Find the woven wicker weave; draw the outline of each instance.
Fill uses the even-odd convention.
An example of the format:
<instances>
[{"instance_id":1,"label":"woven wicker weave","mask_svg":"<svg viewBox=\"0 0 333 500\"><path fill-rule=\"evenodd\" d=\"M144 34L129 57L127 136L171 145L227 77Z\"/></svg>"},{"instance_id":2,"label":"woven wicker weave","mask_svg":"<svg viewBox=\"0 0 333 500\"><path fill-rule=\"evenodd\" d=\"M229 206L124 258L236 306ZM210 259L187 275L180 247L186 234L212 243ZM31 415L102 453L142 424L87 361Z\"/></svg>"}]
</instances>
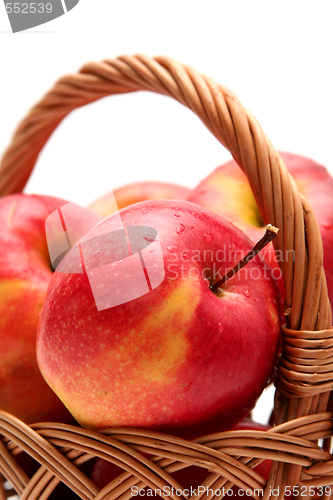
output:
<instances>
[{"instance_id":1,"label":"woven wicker weave","mask_svg":"<svg viewBox=\"0 0 333 500\"><path fill-rule=\"evenodd\" d=\"M228 149L247 176L264 221L281 228L274 244L284 257L294 251L295 259L281 259L286 293L286 325L283 329L282 355L276 368L274 418L277 427L269 431L229 431L191 442L158 433L128 428L108 429L99 433L87 431L78 427L60 424L37 424L29 427L10 415L0 411L0 471L23 500L46 499L61 480L84 499L130 498L132 485L147 485L154 489L169 485L182 490L169 473L192 464L208 469L211 473L204 484L227 489L234 484L244 489L264 489L264 498L284 496L285 486L304 485L304 496L310 495L307 486L333 485L333 464L329 450L329 439L324 439L322 447L318 446L317 440L332 437L332 414L326 411L330 391L333 387L333 335L331 311L323 266L322 244L318 224L308 203L299 193L282 160L265 135L257 121L242 105L232 92L191 68L166 57L150 58L142 54L86 64L79 73L61 78L20 124L2 160L0 174L0 196L22 191L43 146L62 119L75 108L112 94L146 90L170 96L189 108L197 115L216 138ZM124 469L124 473L101 491L76 467L95 456L110 460ZM20 450L25 450L42 465L30 481L14 458ZM274 460L267 484L252 468L266 457ZM7 497L0 480L0 500ZM147 458L139 452L147 452L153 458ZM207 498L206 492L199 497Z\"/></svg>"}]
</instances>

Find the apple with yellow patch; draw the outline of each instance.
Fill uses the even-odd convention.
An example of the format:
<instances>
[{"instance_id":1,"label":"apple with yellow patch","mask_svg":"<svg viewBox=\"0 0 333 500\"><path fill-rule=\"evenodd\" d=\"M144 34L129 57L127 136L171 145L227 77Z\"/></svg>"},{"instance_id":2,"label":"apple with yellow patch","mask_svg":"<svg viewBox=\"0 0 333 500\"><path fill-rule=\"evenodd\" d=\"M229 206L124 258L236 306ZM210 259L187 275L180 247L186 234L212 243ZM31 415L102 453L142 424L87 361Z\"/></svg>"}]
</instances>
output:
<instances>
[{"instance_id":1,"label":"apple with yellow patch","mask_svg":"<svg viewBox=\"0 0 333 500\"><path fill-rule=\"evenodd\" d=\"M265 224L260 213L247 178L236 162L232 160L215 169L212 173L200 182L197 187L192 190L186 199L210 210L236 225L239 228L255 243L264 233ZM273 276L277 281L279 286L281 295L284 296L284 287L282 279L282 273L279 266L278 259L275 254L273 244L270 244L261 251L261 258L265 260L272 268Z\"/></svg>"},{"instance_id":2,"label":"apple with yellow patch","mask_svg":"<svg viewBox=\"0 0 333 500\"><path fill-rule=\"evenodd\" d=\"M188 437L201 434L208 421L211 431L231 428L249 412L269 380L276 360L280 336L279 294L269 269L257 256L214 293L210 286L252 249L251 241L239 230L218 216L194 204L184 201L159 200L139 203L123 209L120 213L127 237L126 244L120 238L119 219L113 215L104 220L84 236L63 259L51 280L40 317L37 344L38 363L45 379L81 425L88 428L99 429L111 426L130 426L156 429ZM126 294L139 287L142 275L146 280L147 290L135 299L125 302ZM110 302L102 302L99 293L109 296ZM141 265L134 269L133 262Z\"/></svg>"},{"instance_id":3,"label":"apple with yellow patch","mask_svg":"<svg viewBox=\"0 0 333 500\"><path fill-rule=\"evenodd\" d=\"M190 194L187 199L216 213L233 223L242 230L255 242L263 233L264 224L248 181L245 175L233 159L214 170L209 176L202 180L199 184ZM294 179L300 191L309 201L318 220L323 242L324 254L324 264L330 300L333 306L333 254L332 250L333 242L333 179L326 169L312 160L299 155L280 152L281 156ZM263 254L266 260L272 268L274 277L279 280L279 284L282 293L283 286L278 265L280 257L275 255L272 243L264 249Z\"/></svg>"},{"instance_id":4,"label":"apple with yellow patch","mask_svg":"<svg viewBox=\"0 0 333 500\"><path fill-rule=\"evenodd\" d=\"M36 358L36 340L38 319L48 285L53 275L45 234L45 221L49 215L67 202L56 198L45 196L15 194L0 199L0 246L1 250L0 269L0 343L1 347L0 366L0 409L11 413L27 423L49 420L56 421L68 421L72 418L62 403L46 383L39 370ZM85 209L81 209L78 220L79 227L83 220L92 219L90 227L99 221L99 217Z\"/></svg>"},{"instance_id":5,"label":"apple with yellow patch","mask_svg":"<svg viewBox=\"0 0 333 500\"><path fill-rule=\"evenodd\" d=\"M94 201L89 207L89 209L103 217L107 217L116 211L114 200L115 200L119 210L133 204L144 201L162 199L182 200L186 199L190 192L188 188L175 184L156 181L151 182L141 182L133 183L122 186Z\"/></svg>"}]
</instances>

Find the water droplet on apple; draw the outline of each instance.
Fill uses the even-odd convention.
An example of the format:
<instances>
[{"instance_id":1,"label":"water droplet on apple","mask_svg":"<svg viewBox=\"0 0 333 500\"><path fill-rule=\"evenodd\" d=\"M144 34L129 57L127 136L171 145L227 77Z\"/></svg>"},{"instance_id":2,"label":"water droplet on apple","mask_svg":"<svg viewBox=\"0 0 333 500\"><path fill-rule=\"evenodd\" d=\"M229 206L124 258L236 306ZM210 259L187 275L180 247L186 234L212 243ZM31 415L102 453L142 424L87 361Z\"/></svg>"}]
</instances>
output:
<instances>
[{"instance_id":1,"label":"water droplet on apple","mask_svg":"<svg viewBox=\"0 0 333 500\"><path fill-rule=\"evenodd\" d=\"M154 242L155 240L155 238L150 236L145 236L142 238L148 242Z\"/></svg>"},{"instance_id":2,"label":"water droplet on apple","mask_svg":"<svg viewBox=\"0 0 333 500\"><path fill-rule=\"evenodd\" d=\"M327 230L331 230L332 228L332 224L329 222L324 222L321 224L323 228Z\"/></svg>"},{"instance_id":3,"label":"water droplet on apple","mask_svg":"<svg viewBox=\"0 0 333 500\"><path fill-rule=\"evenodd\" d=\"M250 297L250 293L249 290L247 290L244 292L244 296L246 297Z\"/></svg>"},{"instance_id":4,"label":"water droplet on apple","mask_svg":"<svg viewBox=\"0 0 333 500\"><path fill-rule=\"evenodd\" d=\"M203 238L205 242L205 243L210 244L214 237L212 233L206 232L208 233L204 233Z\"/></svg>"},{"instance_id":5,"label":"water droplet on apple","mask_svg":"<svg viewBox=\"0 0 333 500\"><path fill-rule=\"evenodd\" d=\"M200 219L200 215L196 212L191 212L191 215L196 217Z\"/></svg>"},{"instance_id":6,"label":"water droplet on apple","mask_svg":"<svg viewBox=\"0 0 333 500\"><path fill-rule=\"evenodd\" d=\"M223 327L221 323L219 323L217 324L218 328L218 332L221 333L223 332Z\"/></svg>"},{"instance_id":7,"label":"water droplet on apple","mask_svg":"<svg viewBox=\"0 0 333 500\"><path fill-rule=\"evenodd\" d=\"M173 215L178 218L180 217L180 214L176 213Z\"/></svg>"},{"instance_id":8,"label":"water droplet on apple","mask_svg":"<svg viewBox=\"0 0 333 500\"><path fill-rule=\"evenodd\" d=\"M210 329L212 328L212 324L209 322L207 322L206 325L207 328Z\"/></svg>"},{"instance_id":9,"label":"water droplet on apple","mask_svg":"<svg viewBox=\"0 0 333 500\"><path fill-rule=\"evenodd\" d=\"M174 251L178 248L175 246L169 246L165 249L167 249L168 253L172 254L176 252Z\"/></svg>"},{"instance_id":10,"label":"water droplet on apple","mask_svg":"<svg viewBox=\"0 0 333 500\"><path fill-rule=\"evenodd\" d=\"M146 210L141 213L145 214L147 213L147 212Z\"/></svg>"},{"instance_id":11,"label":"water droplet on apple","mask_svg":"<svg viewBox=\"0 0 333 500\"><path fill-rule=\"evenodd\" d=\"M180 222L179 226L176 227L176 231L178 235L180 235L185 231L186 227L186 226L181 223Z\"/></svg>"},{"instance_id":12,"label":"water droplet on apple","mask_svg":"<svg viewBox=\"0 0 333 500\"><path fill-rule=\"evenodd\" d=\"M156 249L152 249L151 248L150 253L153 253L155 250Z\"/></svg>"},{"instance_id":13,"label":"water droplet on apple","mask_svg":"<svg viewBox=\"0 0 333 500\"><path fill-rule=\"evenodd\" d=\"M258 298L255 298L255 301L258 302Z\"/></svg>"},{"instance_id":14,"label":"water droplet on apple","mask_svg":"<svg viewBox=\"0 0 333 500\"><path fill-rule=\"evenodd\" d=\"M190 253L187 251L183 251L182 254L181 253L183 259L185 260L189 260L190 258Z\"/></svg>"}]
</instances>

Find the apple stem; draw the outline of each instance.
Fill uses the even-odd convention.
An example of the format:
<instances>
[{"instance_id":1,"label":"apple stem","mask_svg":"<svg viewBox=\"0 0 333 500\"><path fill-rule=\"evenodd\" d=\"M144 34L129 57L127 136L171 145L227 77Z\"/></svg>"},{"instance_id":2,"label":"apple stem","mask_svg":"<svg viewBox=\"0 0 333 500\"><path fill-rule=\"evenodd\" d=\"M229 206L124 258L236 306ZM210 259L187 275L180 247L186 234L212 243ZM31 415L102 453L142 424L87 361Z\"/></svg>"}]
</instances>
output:
<instances>
[{"instance_id":1,"label":"apple stem","mask_svg":"<svg viewBox=\"0 0 333 500\"><path fill-rule=\"evenodd\" d=\"M275 227L270 224L267 224L265 234L260 238L251 251L221 278L217 281L210 287L213 292L215 292L228 280L232 277L242 268L249 262L269 243L277 236L279 229Z\"/></svg>"}]
</instances>

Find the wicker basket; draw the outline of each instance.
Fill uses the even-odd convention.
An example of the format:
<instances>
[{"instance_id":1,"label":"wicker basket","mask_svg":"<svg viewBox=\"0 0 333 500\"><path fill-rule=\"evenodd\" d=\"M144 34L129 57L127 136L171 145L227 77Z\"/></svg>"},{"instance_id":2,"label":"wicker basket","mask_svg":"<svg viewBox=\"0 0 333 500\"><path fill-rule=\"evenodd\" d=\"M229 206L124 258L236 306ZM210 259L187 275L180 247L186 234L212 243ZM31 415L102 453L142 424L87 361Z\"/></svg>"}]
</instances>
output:
<instances>
[{"instance_id":1,"label":"wicker basket","mask_svg":"<svg viewBox=\"0 0 333 500\"><path fill-rule=\"evenodd\" d=\"M231 431L191 441L148 431L129 428L111 428L98 433L67 425L45 423L28 426L6 412L0 412L0 472L24 500L47 499L59 482L63 482L84 499L130 498L132 485L145 486L162 490L164 486L183 488L168 474L193 464L211 471L204 484L215 490L225 487L225 491L234 484L243 489L264 490L263 498L283 498L286 486L300 485L300 496L312 496L313 492L307 487L333 485L333 462L329 452L332 433L332 414L326 411L330 392L333 387L333 334L331 312L323 266L322 242L317 222L307 201L300 195L283 162L263 132L257 121L241 104L232 92L192 69L166 57L151 58L139 54L85 65L78 74L62 77L20 124L2 161L0 176L0 196L22 191L43 146L62 119L75 108L109 95L140 90L148 90L170 96L194 111L215 137L228 149L248 178L264 221L281 228L274 245L284 256L289 251L294 252L295 262L283 258L282 268L286 293L286 324L283 328L282 353L276 371L276 391L274 411L275 427L270 431ZM125 473L101 490L77 467L97 455L122 467ZM30 480L15 460L15 455L24 449L42 465ZM267 484L252 468L267 457L274 461ZM7 497L0 480L0 500ZM331 489L327 487L322 496L331 497ZM204 499L212 495L206 491L198 496ZM259 499L262 495L257 490L252 496Z\"/></svg>"}]
</instances>

